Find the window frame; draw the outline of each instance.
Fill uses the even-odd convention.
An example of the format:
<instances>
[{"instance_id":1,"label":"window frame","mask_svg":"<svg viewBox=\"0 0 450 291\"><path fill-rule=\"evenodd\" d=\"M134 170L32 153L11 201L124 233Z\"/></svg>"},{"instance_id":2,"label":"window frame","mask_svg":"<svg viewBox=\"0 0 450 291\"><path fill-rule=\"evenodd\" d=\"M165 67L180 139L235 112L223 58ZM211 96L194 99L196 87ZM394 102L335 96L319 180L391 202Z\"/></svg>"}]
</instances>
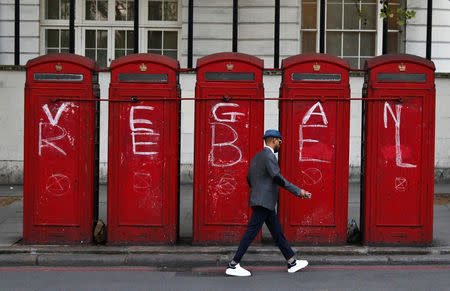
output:
<instances>
[{"instance_id":1,"label":"window frame","mask_svg":"<svg viewBox=\"0 0 450 291\"><path fill-rule=\"evenodd\" d=\"M134 30L134 20L115 20L115 6L116 0L108 1L108 20L85 20L86 6L86 0L81 1L76 1L75 13L75 53L81 55L85 56L85 52L86 30L108 30L107 63L108 67L115 56L115 30ZM181 59L182 11L182 0L178 0L177 17L177 21L156 21L148 20L148 0L141 0L139 10L139 28L138 32L139 38L139 43L138 52L147 52L147 31L151 30L170 31L177 31L177 60ZM45 29L69 29L69 19L45 19L46 0L40 0L40 55L46 54Z\"/></svg>"},{"instance_id":2,"label":"window frame","mask_svg":"<svg viewBox=\"0 0 450 291\"><path fill-rule=\"evenodd\" d=\"M320 0L316 0L317 11L316 20L316 29L302 29L303 6L303 2L310 2L307 0L299 0L299 13L300 17L299 26L299 46L300 50L299 53L303 53L302 50L302 40L303 32L308 31L316 31L316 52L318 53L320 50L320 14L321 2ZM374 30L369 30L368 28L367 32L371 32L375 31L375 41L374 56L380 55L382 54L383 40L383 20L380 16L381 10L381 5L379 1L375 1L376 3L376 26ZM354 29L356 30L341 28L343 29L328 29L327 26L328 1L325 2L325 34L324 38L325 46L325 52L327 51L326 49L327 31L334 31L343 33L348 32L362 33L366 32L366 29ZM405 45L403 40L405 36L403 32L399 36L399 41L403 44L398 48L398 52L405 52ZM400 33L401 29L393 30L395 29L388 29L388 33L396 32ZM360 43L358 43L358 59L363 58L360 53ZM404 1L400 0L399 1L398 7L404 7ZM341 53L343 44L341 40ZM362 63L360 67L364 66Z\"/></svg>"}]
</instances>

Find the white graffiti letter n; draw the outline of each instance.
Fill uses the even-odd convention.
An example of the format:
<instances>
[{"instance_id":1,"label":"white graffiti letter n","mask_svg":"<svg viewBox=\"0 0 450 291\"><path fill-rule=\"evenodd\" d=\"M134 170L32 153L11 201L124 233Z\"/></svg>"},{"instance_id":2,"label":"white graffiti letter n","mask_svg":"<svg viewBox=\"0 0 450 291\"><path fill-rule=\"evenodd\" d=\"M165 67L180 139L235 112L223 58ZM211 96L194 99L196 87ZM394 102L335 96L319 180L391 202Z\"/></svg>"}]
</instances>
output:
<instances>
[{"instance_id":1,"label":"white graffiti letter n","mask_svg":"<svg viewBox=\"0 0 450 291\"><path fill-rule=\"evenodd\" d=\"M388 109L394 121L395 125L395 138L396 160L396 165L400 167L409 168L413 168L417 166L412 164L407 163L403 163L402 158L402 153L400 141L400 129L401 113L402 105L395 105L396 112L395 116L391 106L387 103L389 102L385 102L384 107L384 127L387 128L387 111Z\"/></svg>"}]
</instances>

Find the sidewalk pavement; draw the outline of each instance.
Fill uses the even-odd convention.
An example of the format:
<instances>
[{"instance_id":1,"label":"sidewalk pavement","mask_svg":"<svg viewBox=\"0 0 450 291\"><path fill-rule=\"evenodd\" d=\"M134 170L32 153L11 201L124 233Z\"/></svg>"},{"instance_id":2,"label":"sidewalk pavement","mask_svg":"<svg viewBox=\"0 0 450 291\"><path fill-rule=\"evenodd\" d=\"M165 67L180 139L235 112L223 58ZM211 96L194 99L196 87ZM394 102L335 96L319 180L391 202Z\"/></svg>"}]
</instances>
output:
<instances>
[{"instance_id":1,"label":"sidewalk pavement","mask_svg":"<svg viewBox=\"0 0 450 291\"><path fill-rule=\"evenodd\" d=\"M195 246L190 243L192 236L192 185L180 185L180 243L175 246L108 246L85 245L79 246L57 245L22 245L23 205L23 187L19 185L0 185L0 266L151 266L161 268L187 268L211 266L225 266L232 258L237 246ZM426 247L387 246L381 247L358 245L328 246L293 246L298 258L305 258L313 265L408 265L441 264L450 265L450 185L437 184L435 188L434 219L433 226L433 245ZM243 259L246 266L257 265L284 265L284 260L280 252L271 240L269 231L264 227L263 232L263 243L252 245ZM359 184L349 184L349 201L348 216L349 220L354 219L359 223L359 207L360 203ZM102 185L100 189L99 218L107 223L106 202L106 186Z\"/></svg>"}]
</instances>

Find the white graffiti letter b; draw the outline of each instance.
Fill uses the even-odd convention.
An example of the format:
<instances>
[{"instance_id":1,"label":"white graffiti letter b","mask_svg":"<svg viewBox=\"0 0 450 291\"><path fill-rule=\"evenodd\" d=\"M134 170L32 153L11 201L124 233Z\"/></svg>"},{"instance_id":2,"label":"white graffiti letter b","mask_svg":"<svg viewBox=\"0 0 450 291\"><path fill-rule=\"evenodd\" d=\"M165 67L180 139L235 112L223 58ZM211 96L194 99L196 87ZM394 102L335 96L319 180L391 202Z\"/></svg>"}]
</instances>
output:
<instances>
[{"instance_id":1,"label":"white graffiti letter b","mask_svg":"<svg viewBox=\"0 0 450 291\"><path fill-rule=\"evenodd\" d=\"M232 166L236 164L241 161L242 157L242 153L239 147L238 147L234 144L237 140L238 139L238 135L234 129L230 126L226 124L220 123L213 123L211 124L212 130L212 142L211 155L210 153L212 165L218 167L225 167ZM226 163L217 163L216 161L217 157L215 157L215 152L214 152L217 147L221 148L222 147L230 147L234 149L239 154L233 160ZM233 140L231 141L219 143L216 142L216 126L222 126L229 129L232 132L233 136Z\"/></svg>"}]
</instances>

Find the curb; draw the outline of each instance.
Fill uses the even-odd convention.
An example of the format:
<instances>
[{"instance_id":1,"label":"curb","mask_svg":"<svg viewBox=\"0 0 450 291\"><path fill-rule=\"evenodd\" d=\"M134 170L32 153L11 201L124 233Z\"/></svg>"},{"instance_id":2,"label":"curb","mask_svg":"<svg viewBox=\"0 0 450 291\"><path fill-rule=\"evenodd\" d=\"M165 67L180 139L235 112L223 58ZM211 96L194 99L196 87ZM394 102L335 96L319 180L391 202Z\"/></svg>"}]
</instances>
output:
<instances>
[{"instance_id":1,"label":"curb","mask_svg":"<svg viewBox=\"0 0 450 291\"><path fill-rule=\"evenodd\" d=\"M224 267L233 257L236 247L232 246L219 247L183 246L127 246L123 247L113 246L17 246L0 248L0 266L6 267L15 266L71 266L75 267L108 266L140 266L165 268ZM450 247L430 247L426 248L410 247L379 247L357 246L344 246L342 247L294 247L298 258L307 259L311 265L442 265L450 265ZM278 248L273 246L251 247L243 259L246 265L261 266L261 265L284 266L285 262L283 257Z\"/></svg>"}]
</instances>

